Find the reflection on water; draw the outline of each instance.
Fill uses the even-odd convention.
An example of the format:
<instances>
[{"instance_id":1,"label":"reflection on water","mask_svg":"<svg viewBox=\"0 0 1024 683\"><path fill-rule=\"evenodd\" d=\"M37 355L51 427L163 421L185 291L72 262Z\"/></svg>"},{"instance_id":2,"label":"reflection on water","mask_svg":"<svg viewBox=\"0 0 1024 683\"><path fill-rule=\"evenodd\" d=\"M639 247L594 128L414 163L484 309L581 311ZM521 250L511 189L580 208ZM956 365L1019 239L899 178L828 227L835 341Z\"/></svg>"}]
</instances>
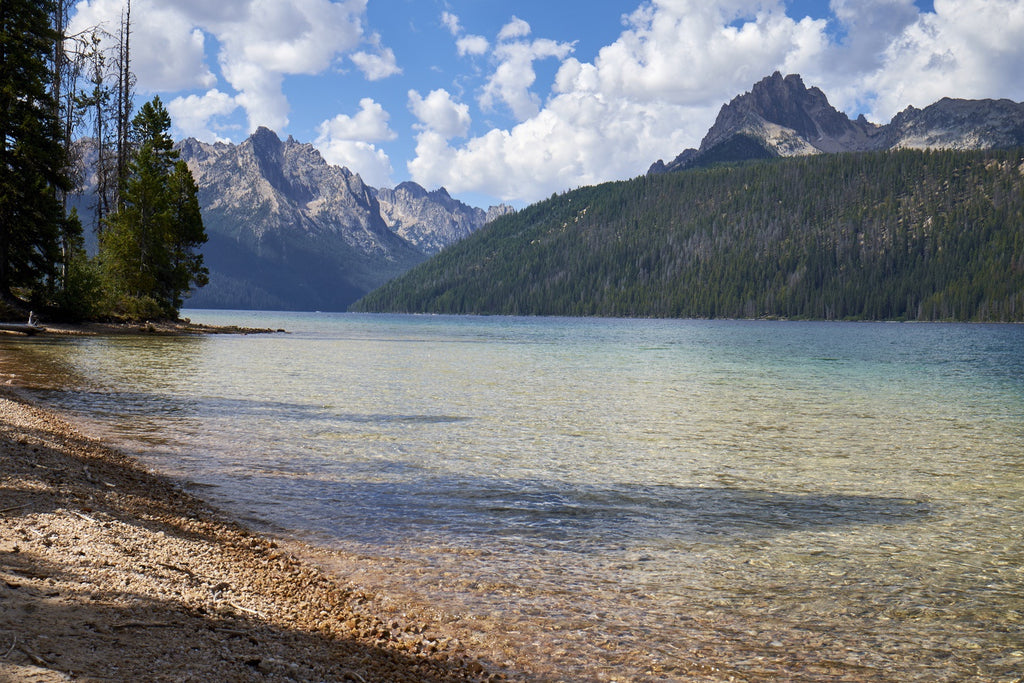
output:
<instances>
[{"instance_id":1,"label":"reflection on water","mask_svg":"<svg viewBox=\"0 0 1024 683\"><path fill-rule=\"evenodd\" d=\"M38 395L65 408L254 525L317 541L352 580L461 616L498 660L562 680L739 680L794 677L803 680L1018 680L1024 661L1024 328L1011 326L915 325L512 319L196 312L193 319L291 330L290 334L240 337L2 340L0 372L19 375Z\"/></svg>"}]
</instances>

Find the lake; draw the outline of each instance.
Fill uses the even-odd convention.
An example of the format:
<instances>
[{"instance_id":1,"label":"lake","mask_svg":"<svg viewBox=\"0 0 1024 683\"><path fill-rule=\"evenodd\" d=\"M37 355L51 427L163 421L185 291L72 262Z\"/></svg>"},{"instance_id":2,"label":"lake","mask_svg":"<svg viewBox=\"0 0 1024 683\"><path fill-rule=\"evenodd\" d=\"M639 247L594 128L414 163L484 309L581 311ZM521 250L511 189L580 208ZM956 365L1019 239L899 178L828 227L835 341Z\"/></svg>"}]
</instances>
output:
<instances>
[{"instance_id":1,"label":"lake","mask_svg":"<svg viewBox=\"0 0 1024 683\"><path fill-rule=\"evenodd\" d=\"M287 334L0 339L0 349L32 393L259 530L316 544L334 553L324 557L358 584L455 616L477 633L478 645L512 667L567 680L709 680L791 678L810 680L1019 681L1024 667L1024 326L994 325L571 319L185 311L196 322L285 329Z\"/></svg>"}]
</instances>

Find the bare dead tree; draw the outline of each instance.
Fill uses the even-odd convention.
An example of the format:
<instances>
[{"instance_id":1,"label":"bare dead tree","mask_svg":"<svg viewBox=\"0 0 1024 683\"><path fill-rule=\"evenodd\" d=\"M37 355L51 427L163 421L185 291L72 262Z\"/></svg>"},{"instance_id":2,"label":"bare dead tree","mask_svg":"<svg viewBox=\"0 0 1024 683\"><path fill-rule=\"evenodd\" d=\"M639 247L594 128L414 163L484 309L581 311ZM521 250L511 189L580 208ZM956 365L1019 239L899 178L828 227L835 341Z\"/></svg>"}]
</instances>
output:
<instances>
[{"instance_id":1,"label":"bare dead tree","mask_svg":"<svg viewBox=\"0 0 1024 683\"><path fill-rule=\"evenodd\" d=\"M131 12L131 0L126 0L122 12L118 40L116 64L117 68L116 87L116 174L118 181L118 194L126 176L131 144L130 137L132 106L135 80L131 71L130 58ZM116 205L120 208L120 198Z\"/></svg>"},{"instance_id":2,"label":"bare dead tree","mask_svg":"<svg viewBox=\"0 0 1024 683\"><path fill-rule=\"evenodd\" d=\"M93 28L83 45L82 59L83 65L82 87L77 91L76 104L81 117L81 123L90 140L87 151L88 159L86 165L90 165L95 186L94 227L97 233L102 232L103 220L116 207L116 194L118 182L116 172L116 146L112 140L110 130L114 123L110 103L114 94L108 81L109 71L107 53L102 44L109 35L100 28Z\"/></svg>"},{"instance_id":3,"label":"bare dead tree","mask_svg":"<svg viewBox=\"0 0 1024 683\"><path fill-rule=\"evenodd\" d=\"M74 137L81 121L81 109L76 105L78 83L82 75L86 43L85 34L71 35L67 34L71 4L70 0L54 0L52 22L54 33L52 64L51 89L57 117L61 125L61 133L66 157L65 172L71 183L71 193L80 187L82 182L81 161L78 146L74 144ZM68 193L60 192L62 203L66 211Z\"/></svg>"}]
</instances>

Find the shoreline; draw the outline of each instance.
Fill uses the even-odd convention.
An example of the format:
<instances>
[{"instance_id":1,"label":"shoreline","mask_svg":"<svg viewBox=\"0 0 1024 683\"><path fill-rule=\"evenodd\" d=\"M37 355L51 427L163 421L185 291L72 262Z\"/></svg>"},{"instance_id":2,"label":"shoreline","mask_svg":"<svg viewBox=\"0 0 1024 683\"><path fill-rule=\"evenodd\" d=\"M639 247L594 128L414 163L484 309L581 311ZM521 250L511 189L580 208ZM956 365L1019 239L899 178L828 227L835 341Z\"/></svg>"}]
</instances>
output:
<instances>
[{"instance_id":1,"label":"shoreline","mask_svg":"<svg viewBox=\"0 0 1024 683\"><path fill-rule=\"evenodd\" d=\"M221 326L196 323L186 318L173 321L152 321L128 323L107 322L63 323L42 324L36 334L66 336L112 336L135 335L168 336L226 334L241 334L239 335L285 333L285 329L252 328L233 325Z\"/></svg>"},{"instance_id":2,"label":"shoreline","mask_svg":"<svg viewBox=\"0 0 1024 683\"><path fill-rule=\"evenodd\" d=\"M473 654L437 620L393 604L301 558L301 543L292 549L238 524L168 479L145 469L134 459L87 436L61 416L6 389L0 389L0 633L0 679L39 682L78 680L174 680L495 681L530 678L525 672L512 672Z\"/></svg>"}]
</instances>

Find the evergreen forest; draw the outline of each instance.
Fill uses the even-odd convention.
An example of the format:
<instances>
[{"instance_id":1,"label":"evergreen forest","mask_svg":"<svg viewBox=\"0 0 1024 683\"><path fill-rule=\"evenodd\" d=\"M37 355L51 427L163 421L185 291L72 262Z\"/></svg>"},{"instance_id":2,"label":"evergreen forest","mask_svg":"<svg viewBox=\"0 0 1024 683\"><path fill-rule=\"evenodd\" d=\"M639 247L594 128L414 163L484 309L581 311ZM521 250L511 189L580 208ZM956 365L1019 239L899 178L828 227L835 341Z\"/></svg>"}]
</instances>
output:
<instances>
[{"instance_id":1,"label":"evergreen forest","mask_svg":"<svg viewBox=\"0 0 1024 683\"><path fill-rule=\"evenodd\" d=\"M1024 149L994 151L915 151L833 154L716 166L587 187L558 195L498 220L355 303L353 311L578 316L957 321L1024 321Z\"/></svg>"},{"instance_id":2,"label":"evergreen forest","mask_svg":"<svg viewBox=\"0 0 1024 683\"><path fill-rule=\"evenodd\" d=\"M186 293L208 281L200 246L207 241L192 176L173 148L170 117L157 97L133 112L134 80L130 67L131 1L124 0L120 25L114 34L101 27L70 36L66 31L72 0L0 0L0 319L24 320L30 311L52 320L176 318ZM89 257L84 248L83 228L70 199L81 190L87 176L95 180L94 226L100 253Z\"/></svg>"}]
</instances>

